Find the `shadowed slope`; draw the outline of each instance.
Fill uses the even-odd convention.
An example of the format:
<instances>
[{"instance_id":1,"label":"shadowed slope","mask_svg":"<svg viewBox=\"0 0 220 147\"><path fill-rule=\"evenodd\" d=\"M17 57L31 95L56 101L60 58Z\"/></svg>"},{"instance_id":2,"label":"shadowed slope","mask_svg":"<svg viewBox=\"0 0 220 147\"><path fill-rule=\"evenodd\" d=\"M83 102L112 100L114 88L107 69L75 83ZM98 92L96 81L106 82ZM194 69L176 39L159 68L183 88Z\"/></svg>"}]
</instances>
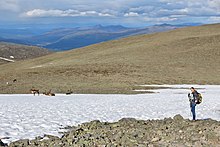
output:
<instances>
[{"instance_id":1,"label":"shadowed slope","mask_svg":"<svg viewBox=\"0 0 220 147\"><path fill-rule=\"evenodd\" d=\"M6 43L4 42L0 42L0 64L6 63L8 62L7 59L11 60L15 60L15 61L27 59L34 58L50 54L51 52L49 50L33 46L20 45L16 44ZM10 58L11 57L13 58Z\"/></svg>"}]
</instances>

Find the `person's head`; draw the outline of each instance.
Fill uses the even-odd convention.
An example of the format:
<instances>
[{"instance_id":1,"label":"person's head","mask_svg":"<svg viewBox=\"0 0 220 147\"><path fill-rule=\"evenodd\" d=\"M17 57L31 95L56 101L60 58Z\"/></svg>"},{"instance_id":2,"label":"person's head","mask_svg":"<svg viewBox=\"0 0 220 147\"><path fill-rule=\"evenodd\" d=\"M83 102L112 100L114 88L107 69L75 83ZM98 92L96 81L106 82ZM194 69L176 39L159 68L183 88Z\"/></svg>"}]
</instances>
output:
<instances>
[{"instance_id":1,"label":"person's head","mask_svg":"<svg viewBox=\"0 0 220 147\"><path fill-rule=\"evenodd\" d=\"M194 89L196 88L192 87L190 88L191 92L194 92L196 90Z\"/></svg>"}]
</instances>

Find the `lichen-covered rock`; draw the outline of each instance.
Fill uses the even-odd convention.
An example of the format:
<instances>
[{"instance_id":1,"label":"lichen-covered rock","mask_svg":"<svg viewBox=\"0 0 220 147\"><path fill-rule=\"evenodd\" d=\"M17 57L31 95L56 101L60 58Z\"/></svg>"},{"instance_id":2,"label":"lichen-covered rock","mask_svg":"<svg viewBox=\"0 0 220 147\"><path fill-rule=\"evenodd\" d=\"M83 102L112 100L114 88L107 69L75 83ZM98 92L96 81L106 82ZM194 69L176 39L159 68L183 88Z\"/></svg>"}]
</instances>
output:
<instances>
[{"instance_id":1,"label":"lichen-covered rock","mask_svg":"<svg viewBox=\"0 0 220 147\"><path fill-rule=\"evenodd\" d=\"M9 147L26 147L30 145L30 143L28 139L21 139L23 140L16 141L10 144Z\"/></svg>"},{"instance_id":2,"label":"lichen-covered rock","mask_svg":"<svg viewBox=\"0 0 220 147\"><path fill-rule=\"evenodd\" d=\"M69 131L67 132L60 138L48 135L46 135L43 137L37 137L36 139L28 141L29 140L23 140L11 143L10 146L13 147L20 147L24 146L31 147L37 146L44 147L48 147L52 146L61 147L66 146L71 147L91 147L95 146L102 147L114 147L119 146L134 147L143 146L153 147L162 146L172 147L203 146L219 146L220 142L220 122L209 119L210 120L204 120L192 121L183 119L183 116L177 115L173 118L167 118L163 120L138 120L131 118L125 118L113 123L94 121L88 123L84 123L76 127L68 127Z\"/></svg>"},{"instance_id":3,"label":"lichen-covered rock","mask_svg":"<svg viewBox=\"0 0 220 147\"><path fill-rule=\"evenodd\" d=\"M181 121L185 119L180 115L179 114L173 117L175 118L172 118L176 121Z\"/></svg>"}]
</instances>

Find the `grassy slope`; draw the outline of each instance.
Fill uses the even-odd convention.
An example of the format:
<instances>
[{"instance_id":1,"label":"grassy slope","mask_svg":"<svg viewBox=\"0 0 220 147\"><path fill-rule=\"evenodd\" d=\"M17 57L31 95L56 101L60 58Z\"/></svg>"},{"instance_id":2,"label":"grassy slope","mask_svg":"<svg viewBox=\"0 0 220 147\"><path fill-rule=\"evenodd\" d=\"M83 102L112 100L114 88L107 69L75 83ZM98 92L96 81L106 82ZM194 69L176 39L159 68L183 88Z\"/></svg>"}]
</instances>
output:
<instances>
[{"instance_id":1,"label":"grassy slope","mask_svg":"<svg viewBox=\"0 0 220 147\"><path fill-rule=\"evenodd\" d=\"M43 90L51 89L55 92L65 92L71 88L74 92L83 93L126 93L132 89L137 84L175 84L186 83L209 84L220 84L220 48L220 24L214 25L207 25L199 27L194 27L179 29L173 31L153 34L149 35L141 35L103 43L75 50L57 53L31 60L24 61L14 64L0 65L0 72L0 93L24 93L33 87ZM6 81L10 81L15 78L19 79L16 84L9 85L5 85ZM37 66L43 66L35 68Z\"/></svg>"}]
</instances>

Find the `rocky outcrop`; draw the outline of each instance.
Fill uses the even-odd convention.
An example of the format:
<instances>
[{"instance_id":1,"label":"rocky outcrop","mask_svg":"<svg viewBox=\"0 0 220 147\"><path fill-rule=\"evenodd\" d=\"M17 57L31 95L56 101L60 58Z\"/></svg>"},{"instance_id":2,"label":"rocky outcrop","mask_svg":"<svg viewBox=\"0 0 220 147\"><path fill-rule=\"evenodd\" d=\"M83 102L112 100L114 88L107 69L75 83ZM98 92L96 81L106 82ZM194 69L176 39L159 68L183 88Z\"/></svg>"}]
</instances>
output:
<instances>
[{"instance_id":1,"label":"rocky outcrop","mask_svg":"<svg viewBox=\"0 0 220 147\"><path fill-rule=\"evenodd\" d=\"M138 120L131 118L125 118L113 123L103 122L98 121L98 120L87 123L82 124L76 127L71 127L67 133L66 133L60 138L54 136L46 135L43 137L38 137L33 140L22 140L14 142L9 145L11 147L42 146L40 147L57 146L71 146L76 147L81 146L90 147L94 146L103 147L114 147L118 146L135 147L135 146L142 147L147 147L145 146L154 147L159 147L191 146L195 146L199 147L206 146L219 146L220 142L220 122L211 119L194 121L188 120L183 119L183 116L178 115L173 118L166 118L163 120Z\"/></svg>"},{"instance_id":2,"label":"rocky outcrop","mask_svg":"<svg viewBox=\"0 0 220 147\"><path fill-rule=\"evenodd\" d=\"M1 140L0 138L0 147L2 146L6 146L5 145Z\"/></svg>"}]
</instances>

